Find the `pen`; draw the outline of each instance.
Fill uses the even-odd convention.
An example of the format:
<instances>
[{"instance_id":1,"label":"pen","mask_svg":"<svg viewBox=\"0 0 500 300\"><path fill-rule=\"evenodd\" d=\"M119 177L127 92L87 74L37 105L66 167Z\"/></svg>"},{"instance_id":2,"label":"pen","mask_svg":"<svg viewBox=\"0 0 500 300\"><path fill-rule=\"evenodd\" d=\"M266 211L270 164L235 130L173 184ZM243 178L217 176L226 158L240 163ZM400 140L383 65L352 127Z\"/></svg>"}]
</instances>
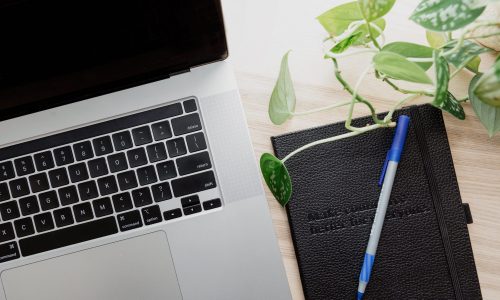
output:
<instances>
[{"instance_id":1,"label":"pen","mask_svg":"<svg viewBox=\"0 0 500 300\"><path fill-rule=\"evenodd\" d=\"M366 287L369 281L370 275L374 260L384 221L397 168L404 146L408 130L410 119L407 115L401 115L398 119L395 133L391 147L386 157L379 182L379 186L382 185L378 203L374 219L371 230L370 236L366 250L363 265L360 273L357 297L358 300L362 299L364 295Z\"/></svg>"}]
</instances>

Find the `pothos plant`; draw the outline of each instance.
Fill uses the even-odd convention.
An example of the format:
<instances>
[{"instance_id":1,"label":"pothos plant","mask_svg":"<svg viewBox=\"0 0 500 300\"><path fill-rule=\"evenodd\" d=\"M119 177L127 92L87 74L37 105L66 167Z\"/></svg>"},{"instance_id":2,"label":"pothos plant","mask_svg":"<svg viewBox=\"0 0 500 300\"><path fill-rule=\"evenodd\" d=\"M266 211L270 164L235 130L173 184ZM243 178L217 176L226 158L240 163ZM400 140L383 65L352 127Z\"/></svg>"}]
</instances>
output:
<instances>
[{"instance_id":1,"label":"pothos plant","mask_svg":"<svg viewBox=\"0 0 500 300\"><path fill-rule=\"evenodd\" d=\"M420 2L409 19L425 28L429 46L406 42L394 42L385 44L384 30L387 22L382 18L393 8L395 0L359 0L337 6L320 15L317 19L327 32L325 58L332 62L335 76L338 81L351 96L352 100L304 112L295 112L296 99L288 64L288 52L282 59L280 72L269 102L269 116L272 122L278 125L297 115L303 115L348 105L349 110L345 123L347 133L317 141L303 146L290 153L281 160L266 152L261 156L260 165L263 176L271 192L281 205L285 206L291 198L292 186L290 176L285 165L288 159L300 152L311 147L366 133L379 128L394 127L393 114L395 110L403 106L416 97L426 97L429 103L461 120L466 118L462 104L467 101L471 103L476 114L488 131L491 138L500 128L500 55L492 66L484 74L478 71L481 60L479 55L490 50L474 42L475 39L500 36L500 19L478 21L478 17L484 12L490 0L425 0ZM400 92L403 96L383 119L379 119L374 107L368 98L359 95L358 88L369 72L374 70L376 78L386 83L388 87ZM339 68L338 60L348 56L370 53L372 58L353 87L344 79ZM475 74L469 84L468 95L458 98L449 91L448 85L450 80L461 72L471 72ZM356 105L364 105L370 109L373 124L363 127L355 127L351 124L353 112ZM404 88L399 85L403 81L422 84L426 88L413 90ZM487 34L476 34L487 27ZM428 74L433 66L433 76Z\"/></svg>"}]
</instances>

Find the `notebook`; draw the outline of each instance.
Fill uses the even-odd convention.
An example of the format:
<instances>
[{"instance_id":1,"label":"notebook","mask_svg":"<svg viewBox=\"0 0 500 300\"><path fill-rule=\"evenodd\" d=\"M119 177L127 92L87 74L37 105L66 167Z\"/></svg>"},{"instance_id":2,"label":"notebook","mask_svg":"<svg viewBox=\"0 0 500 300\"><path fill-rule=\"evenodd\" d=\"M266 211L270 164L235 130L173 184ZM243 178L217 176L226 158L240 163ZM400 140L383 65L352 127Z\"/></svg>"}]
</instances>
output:
<instances>
[{"instance_id":1,"label":"notebook","mask_svg":"<svg viewBox=\"0 0 500 300\"><path fill-rule=\"evenodd\" d=\"M411 119L407 141L397 173L369 284L364 299L482 299L467 226L473 220L467 205L462 203L441 111L429 105L410 107L397 111L394 116L395 121L400 114L407 114ZM382 167L393 138L394 128L382 128L359 136L317 146L304 151L289 159L286 164L292 178L293 190L287 211L306 299L355 299L361 267L380 191L378 183ZM276 156L282 158L292 151L310 142L347 132L344 122L278 136L271 138ZM372 123L370 116L354 120L354 125L362 126Z\"/></svg>"}]
</instances>

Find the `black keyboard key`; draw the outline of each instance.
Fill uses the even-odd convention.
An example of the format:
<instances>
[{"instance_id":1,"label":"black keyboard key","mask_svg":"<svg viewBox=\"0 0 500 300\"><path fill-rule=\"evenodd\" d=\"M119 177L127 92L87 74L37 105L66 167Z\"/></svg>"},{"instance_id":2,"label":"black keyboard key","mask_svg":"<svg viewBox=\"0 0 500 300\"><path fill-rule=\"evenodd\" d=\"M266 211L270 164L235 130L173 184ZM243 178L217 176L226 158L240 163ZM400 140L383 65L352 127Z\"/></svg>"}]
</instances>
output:
<instances>
[{"instance_id":1,"label":"black keyboard key","mask_svg":"<svg viewBox=\"0 0 500 300\"><path fill-rule=\"evenodd\" d=\"M182 216L182 212L180 208L175 208L177 209L168 210L170 211L165 211L163 214L163 216L165 220L169 220L181 217Z\"/></svg>"},{"instance_id":2,"label":"black keyboard key","mask_svg":"<svg viewBox=\"0 0 500 300\"><path fill-rule=\"evenodd\" d=\"M37 197L33 195L23 198L19 199L19 204L22 215L25 216L33 214L38 213L40 210Z\"/></svg>"},{"instance_id":3,"label":"black keyboard key","mask_svg":"<svg viewBox=\"0 0 500 300\"><path fill-rule=\"evenodd\" d=\"M158 175L160 180L162 181L167 180L173 178L177 176L177 172L173 161L165 161L167 162L160 163L156 165Z\"/></svg>"},{"instance_id":4,"label":"black keyboard key","mask_svg":"<svg viewBox=\"0 0 500 300\"><path fill-rule=\"evenodd\" d=\"M145 226L146 225L150 225L161 222L162 221L162 217L160 209L158 205L153 205L155 206L146 207L141 209L142 214Z\"/></svg>"},{"instance_id":5,"label":"black keyboard key","mask_svg":"<svg viewBox=\"0 0 500 300\"><path fill-rule=\"evenodd\" d=\"M53 152L56 164L60 166L66 165L74 162L74 159L73 152L70 146L66 146L54 150Z\"/></svg>"},{"instance_id":6,"label":"black keyboard key","mask_svg":"<svg viewBox=\"0 0 500 300\"><path fill-rule=\"evenodd\" d=\"M181 197L187 195L196 193L205 190L211 189L216 187L215 177L213 171L209 171L201 173L182 178L176 179L171 182L172 187L175 197Z\"/></svg>"},{"instance_id":7,"label":"black keyboard key","mask_svg":"<svg viewBox=\"0 0 500 300\"><path fill-rule=\"evenodd\" d=\"M0 204L0 213L2 220L2 221L6 221L14 219L19 217L20 216L20 212L18 206L17 201L10 201L8 202L4 202Z\"/></svg>"},{"instance_id":8,"label":"black keyboard key","mask_svg":"<svg viewBox=\"0 0 500 300\"><path fill-rule=\"evenodd\" d=\"M148 162L147 159L146 153L144 149L145 148L136 148L138 149L128 150L127 155L130 167L133 168L144 165Z\"/></svg>"},{"instance_id":9,"label":"black keyboard key","mask_svg":"<svg viewBox=\"0 0 500 300\"><path fill-rule=\"evenodd\" d=\"M190 99L183 102L183 104L185 113L189 113L197 110L197 108L196 101L194 99Z\"/></svg>"},{"instance_id":10,"label":"black keyboard key","mask_svg":"<svg viewBox=\"0 0 500 300\"><path fill-rule=\"evenodd\" d=\"M34 234L36 232L35 231L32 219L29 217L21 219L14 221L14 225L16 232L17 236L20 238L30 235Z\"/></svg>"},{"instance_id":11,"label":"black keyboard key","mask_svg":"<svg viewBox=\"0 0 500 300\"><path fill-rule=\"evenodd\" d=\"M25 157L14 160L14 162L16 170L18 176L22 176L34 173L35 170L32 158L29 155Z\"/></svg>"},{"instance_id":12,"label":"black keyboard key","mask_svg":"<svg viewBox=\"0 0 500 300\"><path fill-rule=\"evenodd\" d=\"M91 206L89 202L85 202L85 203L78 204L74 206L73 205L73 210L75 217L76 221L79 222L87 221L93 219L93 214Z\"/></svg>"},{"instance_id":13,"label":"black keyboard key","mask_svg":"<svg viewBox=\"0 0 500 300\"><path fill-rule=\"evenodd\" d=\"M42 171L53 168L54 166L54 162L51 151L46 151L44 152L35 154L34 157L36 167L38 171Z\"/></svg>"},{"instance_id":14,"label":"black keyboard key","mask_svg":"<svg viewBox=\"0 0 500 300\"><path fill-rule=\"evenodd\" d=\"M127 191L126 193L122 193L118 194L112 196L113 204L114 208L116 212L122 212L133 208L132 200L130 195Z\"/></svg>"},{"instance_id":15,"label":"black keyboard key","mask_svg":"<svg viewBox=\"0 0 500 300\"><path fill-rule=\"evenodd\" d=\"M94 157L94 155L90 141L84 141L73 145L73 148L75 155L77 161L80 161L92 158Z\"/></svg>"},{"instance_id":16,"label":"black keyboard key","mask_svg":"<svg viewBox=\"0 0 500 300\"><path fill-rule=\"evenodd\" d=\"M69 183L69 179L67 170L63 167L64 168L60 168L53 170L49 171L49 177L51 184L52 188L56 188L70 184Z\"/></svg>"},{"instance_id":17,"label":"black keyboard key","mask_svg":"<svg viewBox=\"0 0 500 300\"><path fill-rule=\"evenodd\" d=\"M107 198L103 198L96 200L93 201L93 206L96 218L97 217L101 217L112 214L113 213L113 209L110 198L106 197Z\"/></svg>"},{"instance_id":18,"label":"black keyboard key","mask_svg":"<svg viewBox=\"0 0 500 300\"><path fill-rule=\"evenodd\" d=\"M128 168L128 166L126 158L124 153L113 154L107 157L110 170L113 173L117 172L122 171Z\"/></svg>"},{"instance_id":19,"label":"black keyboard key","mask_svg":"<svg viewBox=\"0 0 500 300\"><path fill-rule=\"evenodd\" d=\"M152 128L154 139L157 141L166 139L172 137L172 134L169 121L163 121L154 124L151 126Z\"/></svg>"},{"instance_id":20,"label":"black keyboard key","mask_svg":"<svg viewBox=\"0 0 500 300\"><path fill-rule=\"evenodd\" d=\"M153 194L153 198L155 202L159 202L168 200L172 198L172 195L170 187L167 181L156 185L151 186L151 189Z\"/></svg>"},{"instance_id":21,"label":"black keyboard key","mask_svg":"<svg viewBox=\"0 0 500 300\"><path fill-rule=\"evenodd\" d=\"M131 148L133 145L131 136L129 131L124 131L112 135L112 137L114 145L116 151L119 151Z\"/></svg>"},{"instance_id":22,"label":"black keyboard key","mask_svg":"<svg viewBox=\"0 0 500 300\"><path fill-rule=\"evenodd\" d=\"M104 196L118 192L118 188L115 177L112 175L113 176L109 176L98 179L98 185L101 196Z\"/></svg>"},{"instance_id":23,"label":"black keyboard key","mask_svg":"<svg viewBox=\"0 0 500 300\"><path fill-rule=\"evenodd\" d=\"M76 203L79 201L79 198L77 190L75 186L70 186L59 189L58 192L61 204L64 206Z\"/></svg>"},{"instance_id":24,"label":"black keyboard key","mask_svg":"<svg viewBox=\"0 0 500 300\"><path fill-rule=\"evenodd\" d=\"M7 183L0 183L0 202L3 201L9 200L10 199L10 195Z\"/></svg>"},{"instance_id":25,"label":"black keyboard key","mask_svg":"<svg viewBox=\"0 0 500 300\"><path fill-rule=\"evenodd\" d=\"M81 201L82 200L83 201L91 199L96 198L99 196L98 190L95 181L87 181L89 182L85 182L78 185L78 189Z\"/></svg>"},{"instance_id":26,"label":"black keyboard key","mask_svg":"<svg viewBox=\"0 0 500 300\"><path fill-rule=\"evenodd\" d=\"M176 160L178 171L180 175L184 175L197 172L208 169L212 167L209 156L208 152L202 152L192 155L183 157Z\"/></svg>"},{"instance_id":27,"label":"black keyboard key","mask_svg":"<svg viewBox=\"0 0 500 300\"><path fill-rule=\"evenodd\" d=\"M14 239L15 237L14 230L12 225L13 224L9 222L7 223L1 223L0 226L0 242L3 242Z\"/></svg>"},{"instance_id":28,"label":"black keyboard key","mask_svg":"<svg viewBox=\"0 0 500 300\"><path fill-rule=\"evenodd\" d=\"M86 164L82 162L82 163L75 164L68 167L68 171L72 182L74 183L89 179L89 175L88 173Z\"/></svg>"},{"instance_id":29,"label":"black keyboard key","mask_svg":"<svg viewBox=\"0 0 500 300\"><path fill-rule=\"evenodd\" d=\"M189 215L201 212L202 210L202 209L201 205L195 205L183 209L184 215Z\"/></svg>"},{"instance_id":30,"label":"black keyboard key","mask_svg":"<svg viewBox=\"0 0 500 300\"><path fill-rule=\"evenodd\" d=\"M34 216L34 221L37 232L42 232L53 229L54 228L54 224L52 216L50 212L46 212L46 213L39 214Z\"/></svg>"},{"instance_id":31,"label":"black keyboard key","mask_svg":"<svg viewBox=\"0 0 500 300\"><path fill-rule=\"evenodd\" d=\"M20 255L18 246L16 242L13 241L8 243L0 245L0 263L1 263L20 258Z\"/></svg>"},{"instance_id":32,"label":"black keyboard key","mask_svg":"<svg viewBox=\"0 0 500 300\"><path fill-rule=\"evenodd\" d=\"M150 189L146 187L144 188L137 189L132 191L132 196L134 203L135 207L140 207L152 204L153 203L151 195Z\"/></svg>"},{"instance_id":33,"label":"black keyboard key","mask_svg":"<svg viewBox=\"0 0 500 300\"><path fill-rule=\"evenodd\" d=\"M11 161L7 161L0 163L0 182L11 179L16 176L15 175L13 164Z\"/></svg>"},{"instance_id":34,"label":"black keyboard key","mask_svg":"<svg viewBox=\"0 0 500 300\"><path fill-rule=\"evenodd\" d=\"M30 187L31 185L31 192L36 193L47 190L50 188L48 179L46 174L44 173L38 173L40 174L36 174L29 177Z\"/></svg>"},{"instance_id":35,"label":"black keyboard key","mask_svg":"<svg viewBox=\"0 0 500 300\"><path fill-rule=\"evenodd\" d=\"M126 231L138 228L142 226L142 222L140 213L137 209L132 211L117 215L119 227L121 231Z\"/></svg>"},{"instance_id":36,"label":"black keyboard key","mask_svg":"<svg viewBox=\"0 0 500 300\"><path fill-rule=\"evenodd\" d=\"M166 142L167 147L169 156L173 158L187 153L186 146L186 145L183 138L181 137L179 138L173 139Z\"/></svg>"},{"instance_id":37,"label":"black keyboard key","mask_svg":"<svg viewBox=\"0 0 500 300\"><path fill-rule=\"evenodd\" d=\"M156 173L154 166L148 166L137 169L137 175L140 185L148 185L154 183L158 181Z\"/></svg>"},{"instance_id":38,"label":"black keyboard key","mask_svg":"<svg viewBox=\"0 0 500 300\"><path fill-rule=\"evenodd\" d=\"M27 179L25 178L18 178L20 179L13 180L9 182L10 190L13 198L16 198L24 196L29 194L30 192Z\"/></svg>"},{"instance_id":39,"label":"black keyboard key","mask_svg":"<svg viewBox=\"0 0 500 300\"><path fill-rule=\"evenodd\" d=\"M50 191L39 194L38 196L42 210L45 211L53 209L59 207L59 203L56 191Z\"/></svg>"},{"instance_id":40,"label":"black keyboard key","mask_svg":"<svg viewBox=\"0 0 500 300\"><path fill-rule=\"evenodd\" d=\"M98 157L99 156L105 155L110 153L114 151L113 150L111 139L108 135L103 137L97 138L92 141L94 148L95 153Z\"/></svg>"},{"instance_id":41,"label":"black keyboard key","mask_svg":"<svg viewBox=\"0 0 500 300\"><path fill-rule=\"evenodd\" d=\"M191 152L197 152L203 150L205 150L207 147L206 141L203 132L200 132L186 136L186 141L188 149Z\"/></svg>"},{"instance_id":42,"label":"black keyboard key","mask_svg":"<svg viewBox=\"0 0 500 300\"><path fill-rule=\"evenodd\" d=\"M116 222L114 217L109 217L73 226L68 227L55 231L22 239L18 242L23 256L28 256L47 251L79 243L114 234L118 232Z\"/></svg>"},{"instance_id":43,"label":"black keyboard key","mask_svg":"<svg viewBox=\"0 0 500 300\"><path fill-rule=\"evenodd\" d=\"M198 113L194 113L188 115L182 116L171 120L172 127L175 135L177 136L192 132L197 131L202 129L201 122Z\"/></svg>"},{"instance_id":44,"label":"black keyboard key","mask_svg":"<svg viewBox=\"0 0 500 300\"><path fill-rule=\"evenodd\" d=\"M143 127L136 128L132 130L132 134L135 145L138 146L153 142L152 141L152 137L151 132L149 126L141 126Z\"/></svg>"},{"instance_id":45,"label":"black keyboard key","mask_svg":"<svg viewBox=\"0 0 500 300\"><path fill-rule=\"evenodd\" d=\"M167 154L166 149L164 143L158 143L151 145L147 146L147 151L149 158L150 162L152 163L160 161L167 159Z\"/></svg>"},{"instance_id":46,"label":"black keyboard key","mask_svg":"<svg viewBox=\"0 0 500 300\"><path fill-rule=\"evenodd\" d=\"M118 181L119 186L121 191L123 191L131 189L137 187L138 185L136 177L135 172L131 170L132 171L127 171L119 174L117 175Z\"/></svg>"},{"instance_id":47,"label":"black keyboard key","mask_svg":"<svg viewBox=\"0 0 500 300\"><path fill-rule=\"evenodd\" d=\"M221 207L221 200L219 199L214 199L212 200L211 200L203 202L203 206L204 210L208 210L213 209L220 207Z\"/></svg>"},{"instance_id":48,"label":"black keyboard key","mask_svg":"<svg viewBox=\"0 0 500 300\"><path fill-rule=\"evenodd\" d=\"M198 196L196 195L191 195L193 196L184 197L186 198L181 198L181 204L183 208L185 208L191 206L200 204L200 201Z\"/></svg>"},{"instance_id":49,"label":"black keyboard key","mask_svg":"<svg viewBox=\"0 0 500 300\"><path fill-rule=\"evenodd\" d=\"M66 207L54 211L54 217L57 227L63 227L68 226L74 224L74 220L71 208L67 207Z\"/></svg>"},{"instance_id":50,"label":"black keyboard key","mask_svg":"<svg viewBox=\"0 0 500 300\"><path fill-rule=\"evenodd\" d=\"M89 161L88 164L90 175L92 178L103 176L109 173L107 164L105 158L100 158Z\"/></svg>"}]
</instances>

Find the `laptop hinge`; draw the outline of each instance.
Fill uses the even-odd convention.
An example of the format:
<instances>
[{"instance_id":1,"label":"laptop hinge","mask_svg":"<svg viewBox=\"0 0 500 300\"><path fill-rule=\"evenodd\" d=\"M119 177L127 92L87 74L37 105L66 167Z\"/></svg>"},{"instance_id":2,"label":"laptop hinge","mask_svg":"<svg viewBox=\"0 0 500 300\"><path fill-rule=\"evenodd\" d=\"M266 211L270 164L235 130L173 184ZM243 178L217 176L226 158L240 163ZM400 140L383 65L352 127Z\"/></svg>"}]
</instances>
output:
<instances>
[{"instance_id":1,"label":"laptop hinge","mask_svg":"<svg viewBox=\"0 0 500 300\"><path fill-rule=\"evenodd\" d=\"M169 74L169 77L171 77L182 74L187 73L191 71L191 69L187 69L183 70L175 72Z\"/></svg>"}]
</instances>

